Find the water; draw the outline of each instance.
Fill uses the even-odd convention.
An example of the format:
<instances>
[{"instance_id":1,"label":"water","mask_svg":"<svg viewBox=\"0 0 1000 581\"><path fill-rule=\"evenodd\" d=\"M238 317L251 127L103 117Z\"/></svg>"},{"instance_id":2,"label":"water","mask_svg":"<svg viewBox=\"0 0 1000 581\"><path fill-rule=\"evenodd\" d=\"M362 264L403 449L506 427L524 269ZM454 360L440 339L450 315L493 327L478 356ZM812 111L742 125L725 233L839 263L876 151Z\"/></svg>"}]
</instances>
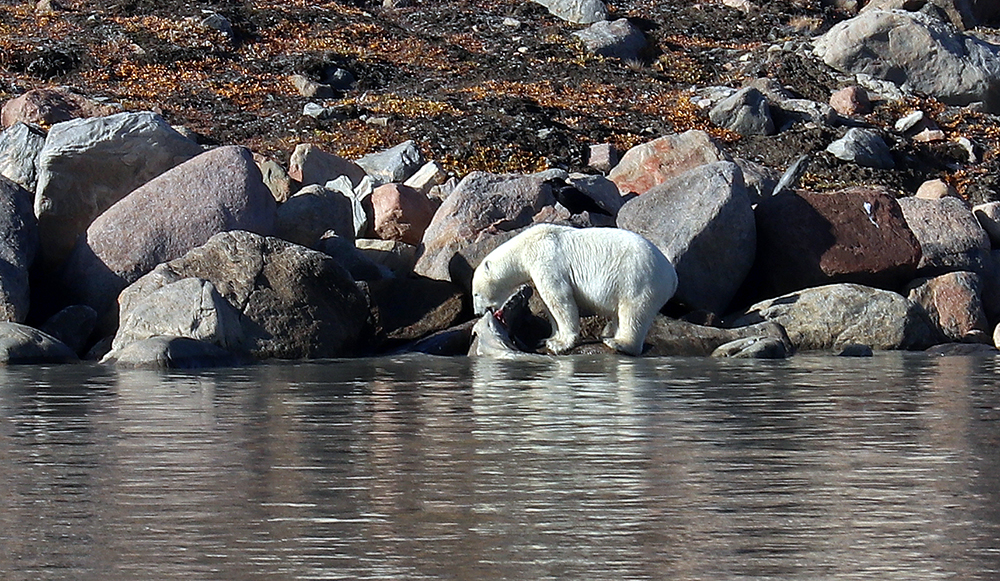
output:
<instances>
[{"instance_id":1,"label":"water","mask_svg":"<svg viewBox=\"0 0 1000 581\"><path fill-rule=\"evenodd\" d=\"M800 356L779 363L698 359L559 358L513 362L458 358L381 359L267 366L195 373L120 371L88 366L0 368L0 575L4 579L478 579L864 580L1000 580L1000 360L881 353L871 360Z\"/></svg>"}]
</instances>

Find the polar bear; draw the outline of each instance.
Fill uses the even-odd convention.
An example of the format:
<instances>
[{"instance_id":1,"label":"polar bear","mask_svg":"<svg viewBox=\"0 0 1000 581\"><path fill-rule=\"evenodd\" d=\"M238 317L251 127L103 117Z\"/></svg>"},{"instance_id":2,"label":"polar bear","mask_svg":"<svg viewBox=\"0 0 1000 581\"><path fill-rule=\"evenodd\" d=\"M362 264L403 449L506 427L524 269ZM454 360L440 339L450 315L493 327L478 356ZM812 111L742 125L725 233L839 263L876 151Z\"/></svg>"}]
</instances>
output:
<instances>
[{"instance_id":1,"label":"polar bear","mask_svg":"<svg viewBox=\"0 0 1000 581\"><path fill-rule=\"evenodd\" d=\"M539 224L528 229L502 244L488 255L475 270L472 283L473 307L478 316L497 309L524 283L532 282L548 310L555 329L545 346L553 353L565 353L578 342L580 330L579 310L588 310L612 319L604 331L604 343L615 350L632 355L641 354L646 335L658 311L675 293L678 281L674 267L655 245L636 233L616 228L576 228L551 224Z\"/></svg>"}]
</instances>

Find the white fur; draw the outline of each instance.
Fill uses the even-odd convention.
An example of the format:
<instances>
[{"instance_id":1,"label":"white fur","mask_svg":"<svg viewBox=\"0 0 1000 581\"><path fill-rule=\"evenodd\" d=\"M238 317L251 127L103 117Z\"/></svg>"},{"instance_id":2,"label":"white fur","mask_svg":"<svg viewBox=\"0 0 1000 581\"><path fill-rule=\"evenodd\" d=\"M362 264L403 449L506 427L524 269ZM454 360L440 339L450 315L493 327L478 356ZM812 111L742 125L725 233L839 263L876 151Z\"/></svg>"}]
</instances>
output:
<instances>
[{"instance_id":1,"label":"white fur","mask_svg":"<svg viewBox=\"0 0 1000 581\"><path fill-rule=\"evenodd\" d=\"M577 228L539 223L509 240L490 253L475 270L472 285L474 310L478 315L499 308L523 283L532 282L549 312L555 331L545 344L554 353L565 353L578 342L580 329L579 314L581 309L609 317L611 321L605 331L605 343L616 350L633 355L641 354L645 338L656 314L677 290L677 275L669 260L650 242L638 234L617 228Z\"/></svg>"}]
</instances>

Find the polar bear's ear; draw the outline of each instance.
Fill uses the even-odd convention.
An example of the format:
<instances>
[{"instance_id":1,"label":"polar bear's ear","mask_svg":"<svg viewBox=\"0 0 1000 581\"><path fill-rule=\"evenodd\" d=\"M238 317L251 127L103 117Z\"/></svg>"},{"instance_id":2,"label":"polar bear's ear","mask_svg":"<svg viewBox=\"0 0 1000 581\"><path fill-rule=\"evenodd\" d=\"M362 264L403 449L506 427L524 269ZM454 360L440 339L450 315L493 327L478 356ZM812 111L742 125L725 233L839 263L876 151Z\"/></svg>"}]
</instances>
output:
<instances>
[{"instance_id":1,"label":"polar bear's ear","mask_svg":"<svg viewBox=\"0 0 1000 581\"><path fill-rule=\"evenodd\" d=\"M489 273L490 269L490 264L488 261L484 260L481 265L484 273Z\"/></svg>"}]
</instances>

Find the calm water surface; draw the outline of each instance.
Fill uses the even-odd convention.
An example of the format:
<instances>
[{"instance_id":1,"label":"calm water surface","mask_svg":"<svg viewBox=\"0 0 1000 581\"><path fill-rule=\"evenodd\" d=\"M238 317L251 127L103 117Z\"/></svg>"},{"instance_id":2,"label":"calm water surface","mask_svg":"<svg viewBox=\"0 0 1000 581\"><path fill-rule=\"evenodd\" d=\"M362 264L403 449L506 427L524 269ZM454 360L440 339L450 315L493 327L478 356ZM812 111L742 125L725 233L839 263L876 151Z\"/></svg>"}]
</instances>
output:
<instances>
[{"instance_id":1,"label":"calm water surface","mask_svg":"<svg viewBox=\"0 0 1000 581\"><path fill-rule=\"evenodd\" d=\"M797 356L784 362L736 362L699 359L560 358L512 362L477 359L400 358L278 365L194 373L121 371L86 366L0 369L0 579L453 579L876 580L1000 580L1000 360L881 354L872 359Z\"/></svg>"}]
</instances>

